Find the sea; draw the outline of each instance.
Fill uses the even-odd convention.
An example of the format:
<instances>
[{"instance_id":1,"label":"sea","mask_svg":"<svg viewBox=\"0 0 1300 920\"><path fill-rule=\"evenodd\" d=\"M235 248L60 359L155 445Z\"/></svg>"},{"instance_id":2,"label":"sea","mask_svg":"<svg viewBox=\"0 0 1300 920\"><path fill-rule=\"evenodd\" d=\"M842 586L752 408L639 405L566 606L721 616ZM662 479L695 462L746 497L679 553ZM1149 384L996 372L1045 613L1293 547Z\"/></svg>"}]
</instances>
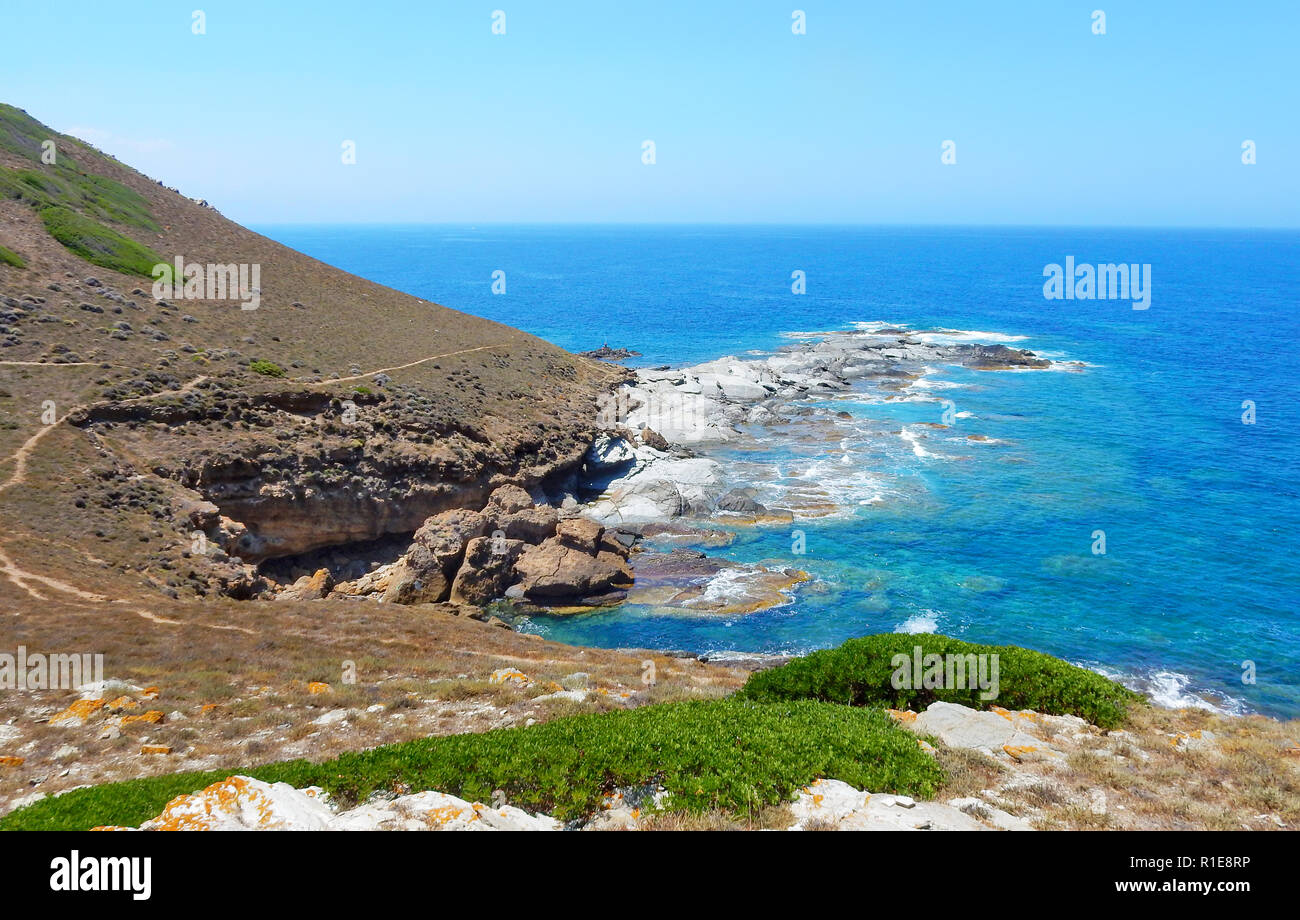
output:
<instances>
[{"instance_id":1,"label":"sea","mask_svg":"<svg viewBox=\"0 0 1300 920\"><path fill-rule=\"evenodd\" d=\"M768 435L734 464L763 493L783 483L815 483L834 497L838 512L795 522L804 539L798 547L788 526L740 529L732 546L709 551L738 561L797 567L812 576L777 607L737 616L627 605L589 614L528 618L520 628L588 646L675 649L724 657L741 653L800 654L873 632L928 632L1037 649L1114 676L1163 703L1300 718L1300 233L1292 231L1095 228L602 225L258 226L259 232L349 272L449 307L516 326L573 351L622 346L641 352L628 366L682 366L729 356L757 357L824 332L899 326L932 341L1003 343L1057 361L1053 370L999 372L935 365L912 388L932 399L885 400L870 391L836 398L843 438L813 444ZM1045 297L1048 266L1119 264L1149 267L1149 300Z\"/></svg>"}]
</instances>

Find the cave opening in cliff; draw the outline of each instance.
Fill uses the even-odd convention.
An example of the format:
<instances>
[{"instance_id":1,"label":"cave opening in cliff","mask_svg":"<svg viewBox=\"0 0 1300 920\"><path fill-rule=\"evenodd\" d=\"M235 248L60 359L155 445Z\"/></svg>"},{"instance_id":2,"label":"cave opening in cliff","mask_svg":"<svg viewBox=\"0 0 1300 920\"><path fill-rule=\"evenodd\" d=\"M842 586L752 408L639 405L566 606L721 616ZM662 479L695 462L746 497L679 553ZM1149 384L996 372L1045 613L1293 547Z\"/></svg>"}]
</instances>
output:
<instances>
[{"instance_id":1,"label":"cave opening in cliff","mask_svg":"<svg viewBox=\"0 0 1300 920\"><path fill-rule=\"evenodd\" d=\"M384 535L370 540L348 542L322 547L305 553L268 559L258 565L258 573L282 586L291 584L302 576L310 576L322 569L328 570L336 583L353 581L385 565L395 562L411 545L414 531Z\"/></svg>"}]
</instances>

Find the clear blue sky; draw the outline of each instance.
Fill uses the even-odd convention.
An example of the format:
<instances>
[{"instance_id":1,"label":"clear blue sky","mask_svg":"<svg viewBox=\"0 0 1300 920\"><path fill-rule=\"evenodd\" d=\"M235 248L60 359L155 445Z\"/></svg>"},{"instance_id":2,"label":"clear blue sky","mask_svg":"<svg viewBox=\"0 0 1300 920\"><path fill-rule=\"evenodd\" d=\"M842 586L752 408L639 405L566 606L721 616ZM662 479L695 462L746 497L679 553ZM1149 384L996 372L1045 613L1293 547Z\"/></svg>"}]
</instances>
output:
<instances>
[{"instance_id":1,"label":"clear blue sky","mask_svg":"<svg viewBox=\"0 0 1300 920\"><path fill-rule=\"evenodd\" d=\"M7 2L0 17L8 37L0 61L0 96L60 130L80 136L242 222L334 222L651 221L1300 226L1300 1L1088 0L741 0L398 2L354 1ZM791 11L806 10L807 35L791 34ZM1258 165L1242 166L1241 143L1256 141ZM357 143L357 165L341 164L342 141ZM941 143L957 144L957 164L940 164ZM493 9L506 12L506 35L491 34ZM191 12L206 12L206 35L191 34ZM1105 10L1107 35L1093 35L1091 13ZM641 164L642 141L658 146L655 166Z\"/></svg>"}]
</instances>

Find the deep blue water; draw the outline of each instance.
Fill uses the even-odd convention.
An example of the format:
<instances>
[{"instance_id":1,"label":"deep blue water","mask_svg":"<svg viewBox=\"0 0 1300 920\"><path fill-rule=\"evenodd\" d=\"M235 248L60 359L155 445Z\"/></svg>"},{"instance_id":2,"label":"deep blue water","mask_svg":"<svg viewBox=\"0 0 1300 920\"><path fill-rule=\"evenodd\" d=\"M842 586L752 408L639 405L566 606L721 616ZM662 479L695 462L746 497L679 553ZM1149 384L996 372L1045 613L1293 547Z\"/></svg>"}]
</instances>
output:
<instances>
[{"instance_id":1,"label":"deep blue water","mask_svg":"<svg viewBox=\"0 0 1300 920\"><path fill-rule=\"evenodd\" d=\"M525 329L565 347L628 346L643 352L639 364L684 364L785 345L784 332L839 329L864 320L1025 336L1020 346L1089 364L1082 372L982 373L947 367L935 378L956 386L935 391L965 413L952 432L930 436L921 457L901 437L863 437L822 456L793 456L774 443L768 459L788 469L823 470L855 511L845 519L803 522L808 553L792 557L789 529L744 532L726 554L745 561L772 560L806 569L817 577L787 606L741 617L687 616L634 608L534 623L551 638L594 645L799 652L878 630L933 629L973 640L1020 644L1125 675L1169 699L1207 693L1220 704L1300 717L1300 440L1296 439L1300 395L1300 233L1271 231L960 228L649 227L351 227L261 227L266 234L341 268L424 298ZM1125 301L1049 301L1042 296L1043 268L1070 255L1079 263L1151 263L1153 282L1151 309L1137 312ZM847 406L868 430L939 419L937 403L864 403ZM791 294L791 271L807 272L807 294ZM1257 404L1257 424L1242 424L1243 400ZM506 294L490 293L495 270L505 271ZM1107 554L1092 553L1095 530L1106 532ZM1245 660L1256 663L1257 684L1242 683ZM883 500L858 506L856 490L875 491ZM987 435L1006 444L972 445L967 434Z\"/></svg>"}]
</instances>

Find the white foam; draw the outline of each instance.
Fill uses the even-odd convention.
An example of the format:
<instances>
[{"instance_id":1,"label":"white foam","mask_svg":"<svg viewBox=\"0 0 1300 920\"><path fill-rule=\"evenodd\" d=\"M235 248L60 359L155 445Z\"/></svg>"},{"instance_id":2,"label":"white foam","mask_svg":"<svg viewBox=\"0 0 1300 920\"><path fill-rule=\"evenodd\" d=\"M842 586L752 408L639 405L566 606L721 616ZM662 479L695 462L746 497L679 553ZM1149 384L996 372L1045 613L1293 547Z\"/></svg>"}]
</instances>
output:
<instances>
[{"instance_id":1,"label":"white foam","mask_svg":"<svg viewBox=\"0 0 1300 920\"><path fill-rule=\"evenodd\" d=\"M932 610L927 610L922 613L916 614L910 617L902 623L895 627L894 632L901 634L927 634L936 632L938 627L937 614Z\"/></svg>"},{"instance_id":2,"label":"white foam","mask_svg":"<svg viewBox=\"0 0 1300 920\"><path fill-rule=\"evenodd\" d=\"M1093 663L1087 663L1082 665L1139 692L1148 695L1153 703L1164 708L1177 709L1194 708L1226 715L1239 715L1251 712L1251 707L1243 701L1217 691L1195 691L1190 689L1191 677L1180 672L1165 669L1157 670L1144 674L1136 674Z\"/></svg>"},{"instance_id":3,"label":"white foam","mask_svg":"<svg viewBox=\"0 0 1300 920\"><path fill-rule=\"evenodd\" d=\"M1025 341L1029 336L1015 335L985 331L940 329L931 331L909 333L909 337L930 344L957 344L986 343L998 344Z\"/></svg>"},{"instance_id":4,"label":"white foam","mask_svg":"<svg viewBox=\"0 0 1300 920\"><path fill-rule=\"evenodd\" d=\"M878 321L856 321L848 324L857 329L867 332L877 331L884 328L890 328L907 329L910 324L876 320Z\"/></svg>"},{"instance_id":5,"label":"white foam","mask_svg":"<svg viewBox=\"0 0 1300 920\"><path fill-rule=\"evenodd\" d=\"M900 432L901 439L909 443L914 454L919 458L934 458L943 459L921 446L917 433L906 427Z\"/></svg>"}]
</instances>

